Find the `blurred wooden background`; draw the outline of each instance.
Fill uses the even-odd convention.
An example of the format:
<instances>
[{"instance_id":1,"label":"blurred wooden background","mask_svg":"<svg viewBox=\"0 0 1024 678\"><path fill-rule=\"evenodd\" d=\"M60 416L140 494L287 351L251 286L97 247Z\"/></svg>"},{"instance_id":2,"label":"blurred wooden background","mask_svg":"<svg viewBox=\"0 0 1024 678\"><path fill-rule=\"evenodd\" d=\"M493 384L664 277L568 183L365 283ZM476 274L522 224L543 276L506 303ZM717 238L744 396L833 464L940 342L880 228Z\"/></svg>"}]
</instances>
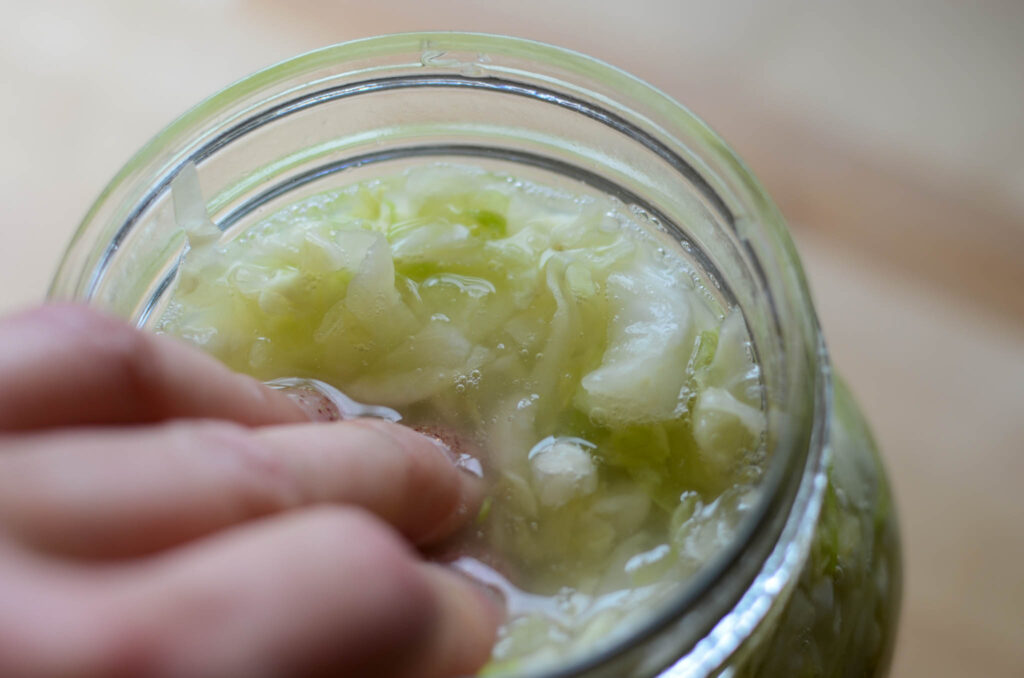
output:
<instances>
[{"instance_id":1,"label":"blurred wooden background","mask_svg":"<svg viewBox=\"0 0 1024 678\"><path fill-rule=\"evenodd\" d=\"M659 85L712 124L760 176L787 215L804 256L835 360L865 407L890 464L903 525L907 565L904 609L893 676L904 678L1023 675L1024 666L1024 230L1024 3L1013 0L808 3L783 0L696 3L679 0L436 0L430 1L272 0L4 0L0 34L0 312L40 301L63 247L89 204L132 152L180 112L233 80L281 59L325 44L385 32L455 29L506 33L553 42L600 57Z\"/></svg>"}]
</instances>

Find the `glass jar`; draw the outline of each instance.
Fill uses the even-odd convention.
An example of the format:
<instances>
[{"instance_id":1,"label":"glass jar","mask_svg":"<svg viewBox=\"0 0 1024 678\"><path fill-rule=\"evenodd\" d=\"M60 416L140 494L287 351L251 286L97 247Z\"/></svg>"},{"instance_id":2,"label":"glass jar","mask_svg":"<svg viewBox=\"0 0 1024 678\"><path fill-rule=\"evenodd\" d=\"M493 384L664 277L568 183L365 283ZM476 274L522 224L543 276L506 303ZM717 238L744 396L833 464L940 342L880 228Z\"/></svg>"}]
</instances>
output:
<instances>
[{"instance_id":1,"label":"glass jar","mask_svg":"<svg viewBox=\"0 0 1024 678\"><path fill-rule=\"evenodd\" d=\"M894 513L883 468L865 422L842 382L834 378L800 262L780 214L754 178L722 140L678 103L628 74L584 56L533 42L489 35L441 33L386 36L329 47L274 66L233 85L185 114L151 141L116 176L90 210L67 251L52 286L51 297L95 303L144 327L158 316L185 247L170 185L184 171L192 179L177 184L203 194L211 221L222 230L245 229L282 206L337 185L397 171L406 163L428 159L467 161L545 183L611 195L627 205L696 265L708 290L743 311L763 375L771 457L756 507L745 517L733 542L700 570L687 588L624 641L610 642L579 662L547 673L550 677L813 676L883 676L892 651L900 590L900 565Z\"/></svg>"}]
</instances>

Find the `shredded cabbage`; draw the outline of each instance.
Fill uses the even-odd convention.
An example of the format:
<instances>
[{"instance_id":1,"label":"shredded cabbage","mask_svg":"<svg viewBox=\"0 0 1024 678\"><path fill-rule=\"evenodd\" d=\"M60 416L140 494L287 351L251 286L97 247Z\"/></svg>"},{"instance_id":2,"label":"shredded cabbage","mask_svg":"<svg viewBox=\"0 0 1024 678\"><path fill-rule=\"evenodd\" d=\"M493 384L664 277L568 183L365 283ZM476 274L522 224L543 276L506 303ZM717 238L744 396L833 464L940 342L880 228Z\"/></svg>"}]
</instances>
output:
<instances>
[{"instance_id":1,"label":"shredded cabbage","mask_svg":"<svg viewBox=\"0 0 1024 678\"><path fill-rule=\"evenodd\" d=\"M399 411L407 422L452 430L478 447L490 497L464 543L462 569L500 583L511 611L487 674L535 667L588 648L628 629L681 585L728 540L755 483L765 425L758 369L740 311L719 308L710 294L694 286L694 272L684 256L650 234L625 207L608 198L576 196L532 183L467 167L433 164L303 199L234 237L213 238L208 225L183 206L190 245L160 330L190 340L237 370L265 379L320 379L360 402ZM490 570L468 554L486 552Z\"/></svg>"}]
</instances>

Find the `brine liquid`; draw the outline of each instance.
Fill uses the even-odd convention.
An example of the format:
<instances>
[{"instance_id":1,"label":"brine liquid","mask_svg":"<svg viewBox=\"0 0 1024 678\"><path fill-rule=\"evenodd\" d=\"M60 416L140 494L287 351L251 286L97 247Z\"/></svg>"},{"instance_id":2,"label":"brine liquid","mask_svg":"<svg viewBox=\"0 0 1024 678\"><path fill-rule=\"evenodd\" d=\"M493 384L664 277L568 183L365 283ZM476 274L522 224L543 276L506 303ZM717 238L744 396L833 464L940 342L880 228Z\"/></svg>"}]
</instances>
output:
<instances>
[{"instance_id":1,"label":"brine liquid","mask_svg":"<svg viewBox=\"0 0 1024 678\"><path fill-rule=\"evenodd\" d=\"M452 432L479 461L490 493L474 522L440 557L504 593L510 611L486 673L517 672L600 646L658 608L730 539L741 516L749 507L764 464L760 376L740 313L720 306L694 282L698 278L686 259L615 199L581 196L469 167L433 164L302 199L230 240L185 224L191 243L158 330L187 339L234 368L265 380L289 377L320 379L359 402L396 409L408 424Z\"/></svg>"}]
</instances>

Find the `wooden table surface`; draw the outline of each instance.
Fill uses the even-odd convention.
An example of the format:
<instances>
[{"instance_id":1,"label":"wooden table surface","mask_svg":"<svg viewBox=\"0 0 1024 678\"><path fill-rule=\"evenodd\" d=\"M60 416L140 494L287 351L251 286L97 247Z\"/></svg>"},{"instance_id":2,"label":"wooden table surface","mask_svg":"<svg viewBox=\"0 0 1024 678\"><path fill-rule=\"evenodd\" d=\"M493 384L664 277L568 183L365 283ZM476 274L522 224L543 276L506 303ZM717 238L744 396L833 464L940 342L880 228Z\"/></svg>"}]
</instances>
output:
<instances>
[{"instance_id":1,"label":"wooden table surface","mask_svg":"<svg viewBox=\"0 0 1024 678\"><path fill-rule=\"evenodd\" d=\"M663 88L711 122L758 173L789 219L807 267L832 353L872 421L892 472L906 548L906 587L894 677L1024 676L1024 234L1024 140L1019 119L1024 103L1024 3L938 1L884 9L886 22L874 21L881 6L819 8L811 13L789 0L733 5L646 0L627 3L523 0L513 3L450 0L380 3L303 0L175 0L148 4L130 0L5 0L0 32L0 193L4 210L0 256L0 312L40 301L63 247L91 200L131 153L182 110L233 80L277 60L325 44L378 33L420 29L465 29L509 33L564 44L620 65Z\"/></svg>"}]
</instances>

